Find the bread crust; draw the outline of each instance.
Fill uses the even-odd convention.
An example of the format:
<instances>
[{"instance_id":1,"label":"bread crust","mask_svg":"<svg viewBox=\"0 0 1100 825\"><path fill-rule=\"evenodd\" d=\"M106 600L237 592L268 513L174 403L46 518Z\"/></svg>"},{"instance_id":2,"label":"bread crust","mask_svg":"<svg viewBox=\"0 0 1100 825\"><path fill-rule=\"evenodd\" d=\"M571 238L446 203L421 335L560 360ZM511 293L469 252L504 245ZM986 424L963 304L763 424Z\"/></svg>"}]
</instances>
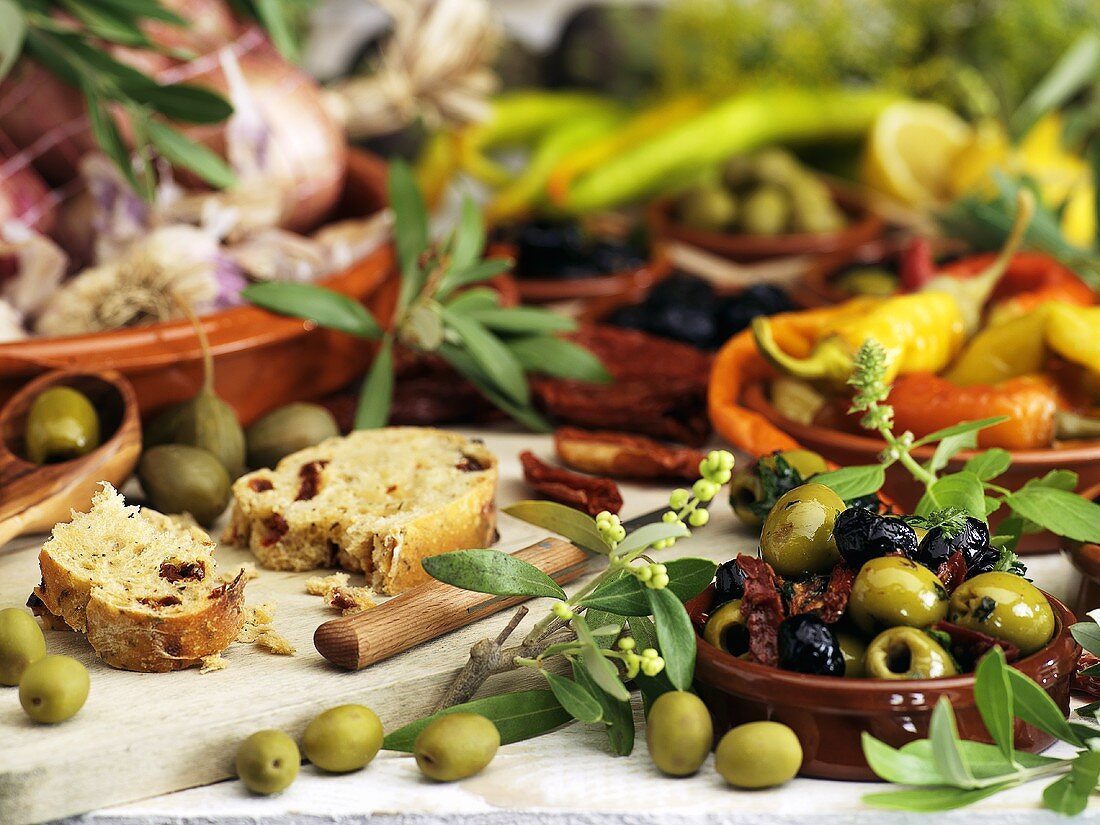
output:
<instances>
[{"instance_id":1,"label":"bread crust","mask_svg":"<svg viewBox=\"0 0 1100 825\"><path fill-rule=\"evenodd\" d=\"M299 571L336 566L365 574L373 589L386 594L399 593L429 579L420 562L425 557L453 550L490 546L496 538L495 494L498 476L498 461L481 443L447 431L412 427L396 427L373 431L362 431L327 441L284 458L274 470L260 470L242 477L233 485L234 503L229 526L222 540L250 549L262 566L274 569ZM368 474L370 450L411 444L405 463L433 460L417 453L415 449L431 449L470 465L470 469L446 468L447 479L462 490L442 505L410 519L386 518L385 512L399 512L415 491L403 489L372 489L371 484L384 484L385 479L361 480L360 475ZM341 482L346 488L323 499L296 500L294 490L310 464L321 464L317 490ZM360 497L377 496L372 505L361 505Z\"/></svg>"}]
</instances>

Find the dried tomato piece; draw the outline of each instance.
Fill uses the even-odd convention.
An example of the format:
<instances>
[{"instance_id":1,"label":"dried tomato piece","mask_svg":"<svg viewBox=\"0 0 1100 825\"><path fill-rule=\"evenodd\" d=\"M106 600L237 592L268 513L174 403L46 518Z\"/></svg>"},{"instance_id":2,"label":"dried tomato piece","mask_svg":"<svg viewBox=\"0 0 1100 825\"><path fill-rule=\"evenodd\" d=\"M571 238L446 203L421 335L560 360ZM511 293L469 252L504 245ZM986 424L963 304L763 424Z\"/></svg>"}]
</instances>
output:
<instances>
[{"instance_id":1,"label":"dried tomato piece","mask_svg":"<svg viewBox=\"0 0 1100 825\"><path fill-rule=\"evenodd\" d=\"M161 563L159 570L159 576L172 583L183 581L201 581L205 578L206 572L205 564L201 561L176 563L174 562L166 561Z\"/></svg>"},{"instance_id":2,"label":"dried tomato piece","mask_svg":"<svg viewBox=\"0 0 1100 825\"><path fill-rule=\"evenodd\" d=\"M300 485L296 497L298 501L310 500L316 496L320 490L322 477L321 472L329 462L325 460L318 460L304 463L299 470Z\"/></svg>"},{"instance_id":3,"label":"dried tomato piece","mask_svg":"<svg viewBox=\"0 0 1100 825\"><path fill-rule=\"evenodd\" d=\"M748 633L750 651L757 662L774 667L778 665L778 629L786 615L778 588L780 581L769 564L760 559L745 555L738 555L738 563L745 575L745 587L742 599L742 613Z\"/></svg>"},{"instance_id":4,"label":"dried tomato piece","mask_svg":"<svg viewBox=\"0 0 1100 825\"><path fill-rule=\"evenodd\" d=\"M560 460L574 469L589 473L619 478L646 479L676 478L694 481L698 476L700 463L706 454L697 449L668 445L644 436L609 431L588 431L572 427L560 427L554 433L555 449Z\"/></svg>"},{"instance_id":5,"label":"dried tomato piece","mask_svg":"<svg viewBox=\"0 0 1100 825\"><path fill-rule=\"evenodd\" d=\"M968 567L964 553L960 550L956 550L947 560L942 563L936 571L937 576L943 584L948 593L953 593L956 588L965 580L968 573Z\"/></svg>"},{"instance_id":6,"label":"dried tomato piece","mask_svg":"<svg viewBox=\"0 0 1100 825\"><path fill-rule=\"evenodd\" d=\"M268 547L273 545L282 539L282 538L289 530L289 525L280 513L273 513L262 521L266 532L261 542L262 546Z\"/></svg>"},{"instance_id":7,"label":"dried tomato piece","mask_svg":"<svg viewBox=\"0 0 1100 825\"><path fill-rule=\"evenodd\" d=\"M1016 646L983 633L945 621L940 621L933 626L933 630L947 635L950 640L949 651L964 670L968 672L972 671L981 657L993 647L1000 646L1008 662L1016 661L1020 656L1020 650Z\"/></svg>"},{"instance_id":8,"label":"dried tomato piece","mask_svg":"<svg viewBox=\"0 0 1100 825\"><path fill-rule=\"evenodd\" d=\"M831 574L827 588L823 598L823 603L819 615L826 624L833 624L840 620L846 610L856 575L855 571L845 564L837 564Z\"/></svg>"},{"instance_id":9,"label":"dried tomato piece","mask_svg":"<svg viewBox=\"0 0 1100 825\"><path fill-rule=\"evenodd\" d=\"M1083 675L1083 671L1090 667L1100 664L1100 658L1083 650L1078 661L1072 686L1073 691L1082 692L1094 697L1100 697L1100 677Z\"/></svg>"},{"instance_id":10,"label":"dried tomato piece","mask_svg":"<svg viewBox=\"0 0 1100 825\"><path fill-rule=\"evenodd\" d=\"M786 597L787 614L793 616L812 612L816 613L823 607L824 599L829 579L823 575L814 575L805 579L792 582L784 582L784 589Z\"/></svg>"},{"instance_id":11,"label":"dried tomato piece","mask_svg":"<svg viewBox=\"0 0 1100 825\"><path fill-rule=\"evenodd\" d=\"M605 510L617 514L623 505L621 494L616 484L610 479L589 476L550 466L527 450L519 456L526 482L549 499L570 506L594 516Z\"/></svg>"},{"instance_id":12,"label":"dried tomato piece","mask_svg":"<svg viewBox=\"0 0 1100 825\"><path fill-rule=\"evenodd\" d=\"M844 614L855 578L855 573L844 563L835 566L829 576L816 575L800 581L783 583L783 589L786 593L787 615L792 616L808 613L815 613L826 625L836 623Z\"/></svg>"}]
</instances>

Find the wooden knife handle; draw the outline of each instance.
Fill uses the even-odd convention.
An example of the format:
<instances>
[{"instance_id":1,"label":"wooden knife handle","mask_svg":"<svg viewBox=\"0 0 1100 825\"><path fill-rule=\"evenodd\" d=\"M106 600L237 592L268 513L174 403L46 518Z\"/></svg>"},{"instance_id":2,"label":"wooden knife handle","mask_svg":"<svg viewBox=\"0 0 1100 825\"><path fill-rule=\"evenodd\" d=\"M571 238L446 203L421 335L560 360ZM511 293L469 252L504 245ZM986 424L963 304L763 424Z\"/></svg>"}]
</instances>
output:
<instances>
[{"instance_id":1,"label":"wooden knife handle","mask_svg":"<svg viewBox=\"0 0 1100 825\"><path fill-rule=\"evenodd\" d=\"M353 615L331 620L319 626L314 635L314 643L321 655L338 666L354 670L363 668L402 652L477 620L525 601L528 597L503 597L465 591L434 580L418 586L372 609ZM574 580L582 574L590 555L564 540L548 538L514 553L516 557L536 566L560 584Z\"/></svg>"}]
</instances>

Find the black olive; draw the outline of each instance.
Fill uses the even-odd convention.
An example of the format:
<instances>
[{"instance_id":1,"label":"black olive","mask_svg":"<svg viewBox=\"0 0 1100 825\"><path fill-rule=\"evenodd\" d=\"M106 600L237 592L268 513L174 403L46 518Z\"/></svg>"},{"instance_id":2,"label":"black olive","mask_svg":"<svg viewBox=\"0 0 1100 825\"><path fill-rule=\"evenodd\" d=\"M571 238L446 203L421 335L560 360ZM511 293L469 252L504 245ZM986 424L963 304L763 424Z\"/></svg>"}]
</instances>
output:
<instances>
[{"instance_id":1,"label":"black olive","mask_svg":"<svg viewBox=\"0 0 1100 825\"><path fill-rule=\"evenodd\" d=\"M651 316L644 304L632 304L617 309L609 316L608 321L611 325L643 331L649 331Z\"/></svg>"},{"instance_id":2,"label":"black olive","mask_svg":"<svg viewBox=\"0 0 1100 825\"><path fill-rule=\"evenodd\" d=\"M845 671L845 661L838 639L829 626L814 614L800 614L784 620L778 628L778 663L780 668L802 673L843 677Z\"/></svg>"},{"instance_id":3,"label":"black olive","mask_svg":"<svg viewBox=\"0 0 1100 825\"><path fill-rule=\"evenodd\" d=\"M934 527L926 533L912 558L930 569L935 571L957 551L961 550L967 563L968 573L989 562L984 557L989 546L990 535L986 524L978 519L968 516L962 529L953 535L949 535L942 527ZM996 563L995 556L992 563Z\"/></svg>"},{"instance_id":4,"label":"black olive","mask_svg":"<svg viewBox=\"0 0 1100 825\"><path fill-rule=\"evenodd\" d=\"M795 309L794 305L786 292L780 288L770 284L759 284L750 287L735 295L728 297L719 304L716 311L717 333L715 345L719 345L730 337L746 328L755 316L768 316Z\"/></svg>"},{"instance_id":5,"label":"black olive","mask_svg":"<svg viewBox=\"0 0 1100 825\"><path fill-rule=\"evenodd\" d=\"M744 593L745 575L736 558L725 562L718 566L715 576L716 604L720 604L735 599L741 598Z\"/></svg>"},{"instance_id":6,"label":"black olive","mask_svg":"<svg viewBox=\"0 0 1100 825\"><path fill-rule=\"evenodd\" d=\"M866 509L856 507L844 510L837 516L833 532L838 551L851 568L857 572L868 560L897 551L911 557L917 550L917 538L912 528L898 519L884 517Z\"/></svg>"},{"instance_id":7,"label":"black olive","mask_svg":"<svg viewBox=\"0 0 1100 825\"><path fill-rule=\"evenodd\" d=\"M967 573L967 579L982 573L992 572L996 567L1000 559L1001 555L1000 551L991 546L985 546L975 557L973 563L968 562Z\"/></svg>"}]
</instances>

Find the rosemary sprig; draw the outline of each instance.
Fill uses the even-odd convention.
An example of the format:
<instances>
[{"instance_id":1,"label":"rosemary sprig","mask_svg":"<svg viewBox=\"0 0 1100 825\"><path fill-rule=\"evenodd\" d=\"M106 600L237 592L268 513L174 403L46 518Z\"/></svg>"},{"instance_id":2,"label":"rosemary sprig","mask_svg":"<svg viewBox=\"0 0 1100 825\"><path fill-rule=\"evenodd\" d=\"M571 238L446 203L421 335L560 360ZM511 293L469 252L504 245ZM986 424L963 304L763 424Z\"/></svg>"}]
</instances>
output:
<instances>
[{"instance_id":1,"label":"rosemary sprig","mask_svg":"<svg viewBox=\"0 0 1100 825\"><path fill-rule=\"evenodd\" d=\"M307 284L268 282L249 286L241 293L252 303L278 313L303 318L322 326L382 342L361 390L356 419L356 428L377 428L388 422L393 390L393 347L398 344L417 352L438 354L476 387L490 402L533 431L549 431L549 425L533 408L527 373L540 373L598 383L610 382L610 374L590 351L554 336L575 329L575 322L558 314L531 307L502 307L497 291L478 285L507 270L512 263L505 259L484 259L485 231L477 206L470 200L463 201L459 223L449 237L439 243L431 241L428 212L409 167L397 160L389 168L388 193L394 216L394 242L400 274L399 294L392 324L385 331L366 309L348 297L322 287Z\"/></svg>"}]
</instances>

